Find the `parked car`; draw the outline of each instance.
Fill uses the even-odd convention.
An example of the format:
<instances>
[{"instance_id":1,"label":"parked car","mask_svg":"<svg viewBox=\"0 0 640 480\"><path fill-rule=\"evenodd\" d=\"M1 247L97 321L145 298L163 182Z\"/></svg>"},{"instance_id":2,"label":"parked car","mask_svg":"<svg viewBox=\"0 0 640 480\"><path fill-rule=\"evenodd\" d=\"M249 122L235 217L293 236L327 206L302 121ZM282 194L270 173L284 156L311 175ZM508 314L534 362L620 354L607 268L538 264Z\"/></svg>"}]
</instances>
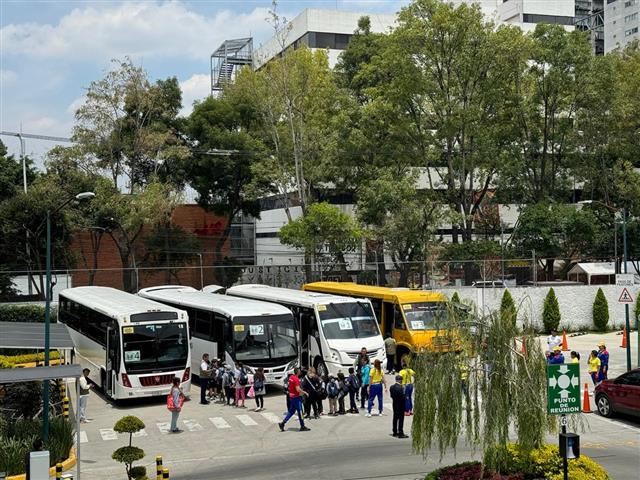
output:
<instances>
[{"instance_id":1,"label":"parked car","mask_svg":"<svg viewBox=\"0 0 640 480\"><path fill-rule=\"evenodd\" d=\"M616 413L624 413L640 417L640 368L637 368L621 375L614 379L605 380L595 387L595 399L597 410L602 416L609 417Z\"/></svg>"}]
</instances>

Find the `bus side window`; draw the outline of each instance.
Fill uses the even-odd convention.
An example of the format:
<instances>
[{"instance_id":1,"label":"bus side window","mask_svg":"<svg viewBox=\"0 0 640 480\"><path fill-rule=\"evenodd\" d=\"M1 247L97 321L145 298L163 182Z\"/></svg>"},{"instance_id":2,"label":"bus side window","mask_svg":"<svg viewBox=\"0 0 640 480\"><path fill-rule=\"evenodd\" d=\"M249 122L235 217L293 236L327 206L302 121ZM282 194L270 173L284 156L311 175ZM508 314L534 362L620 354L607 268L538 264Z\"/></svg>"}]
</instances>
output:
<instances>
[{"instance_id":1,"label":"bus side window","mask_svg":"<svg viewBox=\"0 0 640 480\"><path fill-rule=\"evenodd\" d=\"M375 315L376 318L379 324L383 323L382 322L382 300L378 299L371 299L371 301Z\"/></svg>"},{"instance_id":2,"label":"bus side window","mask_svg":"<svg viewBox=\"0 0 640 480\"><path fill-rule=\"evenodd\" d=\"M195 310L195 332L196 336L205 340L210 340L212 335L212 319L209 312L201 310Z\"/></svg>"},{"instance_id":3,"label":"bus side window","mask_svg":"<svg viewBox=\"0 0 640 480\"><path fill-rule=\"evenodd\" d=\"M217 348L218 356L225 350L225 326L227 323L227 319L222 315L217 313L213 313L213 336L212 338L213 342L217 344Z\"/></svg>"},{"instance_id":4,"label":"bus side window","mask_svg":"<svg viewBox=\"0 0 640 480\"><path fill-rule=\"evenodd\" d=\"M395 329L406 330L406 328L403 316L400 310L400 309L399 305L395 304L394 305L394 327Z\"/></svg>"},{"instance_id":5,"label":"bus side window","mask_svg":"<svg viewBox=\"0 0 640 480\"><path fill-rule=\"evenodd\" d=\"M394 321L394 304L390 302L384 302L383 305L384 309L383 328L383 334L384 336L388 335L392 335L393 331Z\"/></svg>"}]
</instances>

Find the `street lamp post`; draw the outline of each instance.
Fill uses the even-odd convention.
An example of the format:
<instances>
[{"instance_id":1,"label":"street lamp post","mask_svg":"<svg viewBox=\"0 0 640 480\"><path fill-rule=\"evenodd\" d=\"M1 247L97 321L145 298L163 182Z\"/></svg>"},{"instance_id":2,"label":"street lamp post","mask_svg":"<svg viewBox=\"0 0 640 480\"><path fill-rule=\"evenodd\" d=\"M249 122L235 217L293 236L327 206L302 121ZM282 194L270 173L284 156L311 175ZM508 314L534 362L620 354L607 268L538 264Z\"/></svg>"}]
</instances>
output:
<instances>
[{"instance_id":1,"label":"street lamp post","mask_svg":"<svg viewBox=\"0 0 640 480\"><path fill-rule=\"evenodd\" d=\"M92 192L82 192L68 199L52 212L49 208L46 213L46 272L45 295L45 327L44 350L44 365L49 367L50 359L50 321L51 299L51 232L51 214L59 211L73 200L82 200L92 198L96 195ZM49 431L49 381L43 381L43 429L42 436L44 442L48 441Z\"/></svg>"}]
</instances>

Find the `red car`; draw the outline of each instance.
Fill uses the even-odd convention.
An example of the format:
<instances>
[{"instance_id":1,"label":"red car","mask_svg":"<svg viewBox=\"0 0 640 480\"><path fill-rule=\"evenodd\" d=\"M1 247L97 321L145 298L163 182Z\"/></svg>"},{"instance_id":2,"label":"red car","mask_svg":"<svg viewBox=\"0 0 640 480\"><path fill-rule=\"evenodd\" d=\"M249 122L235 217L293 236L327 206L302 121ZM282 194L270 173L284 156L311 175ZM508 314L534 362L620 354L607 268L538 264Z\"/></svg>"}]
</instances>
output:
<instances>
[{"instance_id":1,"label":"red car","mask_svg":"<svg viewBox=\"0 0 640 480\"><path fill-rule=\"evenodd\" d=\"M640 417L640 367L623 374L614 379L605 380L595 387L595 400L597 409L599 414L605 417L609 417L616 413L623 413Z\"/></svg>"}]
</instances>

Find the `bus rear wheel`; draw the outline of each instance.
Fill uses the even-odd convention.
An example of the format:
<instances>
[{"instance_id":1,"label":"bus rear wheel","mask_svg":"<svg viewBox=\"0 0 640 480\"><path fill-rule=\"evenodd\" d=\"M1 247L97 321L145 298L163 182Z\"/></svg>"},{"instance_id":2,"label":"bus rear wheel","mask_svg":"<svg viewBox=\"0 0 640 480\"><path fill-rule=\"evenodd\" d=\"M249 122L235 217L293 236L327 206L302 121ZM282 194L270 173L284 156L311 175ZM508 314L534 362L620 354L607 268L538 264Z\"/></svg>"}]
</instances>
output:
<instances>
[{"instance_id":1,"label":"bus rear wheel","mask_svg":"<svg viewBox=\"0 0 640 480\"><path fill-rule=\"evenodd\" d=\"M316 370L317 375L321 377L327 376L328 374L328 369L324 361L317 359L314 366Z\"/></svg>"}]
</instances>

